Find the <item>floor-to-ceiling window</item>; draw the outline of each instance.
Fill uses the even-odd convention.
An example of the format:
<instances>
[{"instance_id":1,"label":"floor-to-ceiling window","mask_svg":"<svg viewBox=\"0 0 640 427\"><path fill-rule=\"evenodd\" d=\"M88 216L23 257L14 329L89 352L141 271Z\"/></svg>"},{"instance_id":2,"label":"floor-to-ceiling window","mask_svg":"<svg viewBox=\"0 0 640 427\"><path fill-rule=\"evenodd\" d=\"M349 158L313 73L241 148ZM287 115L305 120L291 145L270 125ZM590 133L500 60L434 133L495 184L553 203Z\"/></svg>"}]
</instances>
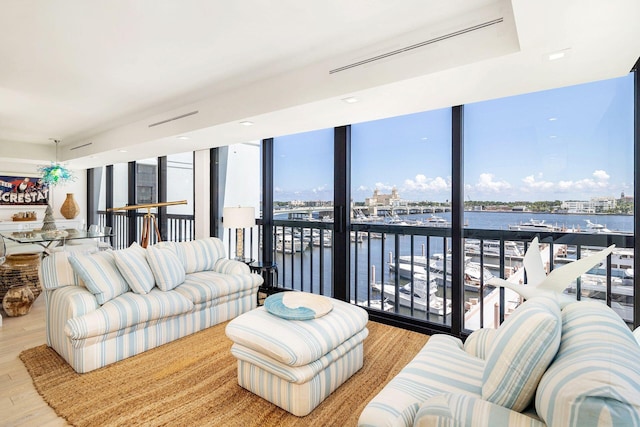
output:
<instances>
[{"instance_id":1,"label":"floor-to-ceiling window","mask_svg":"<svg viewBox=\"0 0 640 427\"><path fill-rule=\"evenodd\" d=\"M610 304L627 322L633 322L633 241L629 238L634 232L633 204L634 184L634 91L633 74L620 78L464 105L464 144L465 224L468 229L465 249L470 262L482 262L492 273L518 284L527 282L523 267L523 256L531 239L540 235L544 268L548 271L585 256L612 243L617 244L608 269L606 262L566 285L566 292L576 297L596 299ZM499 297L500 289L484 288L484 326L497 324L495 304L502 304L502 312L508 314L520 300L517 294L507 290L503 301ZM473 230L506 230L498 240L475 238L483 232ZM472 330L480 326L480 309L466 319L466 327Z\"/></svg>"},{"instance_id":2,"label":"floor-to-ceiling window","mask_svg":"<svg viewBox=\"0 0 640 427\"><path fill-rule=\"evenodd\" d=\"M331 294L331 253L332 237L331 228L333 217L333 192L334 188L333 169L333 129L324 129L316 131L274 138L273 149L274 153L273 168L274 201L273 214L276 225L274 236L275 261L279 264L280 275L279 279L282 286L319 293ZM301 226L285 225L290 221L299 221Z\"/></svg>"},{"instance_id":3,"label":"floor-to-ceiling window","mask_svg":"<svg viewBox=\"0 0 640 427\"><path fill-rule=\"evenodd\" d=\"M351 125L351 185L353 224L351 255L351 297L364 305L438 323L449 324L451 312L451 265L449 252L451 217L451 108L438 110ZM365 224L367 229L357 230Z\"/></svg>"}]
</instances>

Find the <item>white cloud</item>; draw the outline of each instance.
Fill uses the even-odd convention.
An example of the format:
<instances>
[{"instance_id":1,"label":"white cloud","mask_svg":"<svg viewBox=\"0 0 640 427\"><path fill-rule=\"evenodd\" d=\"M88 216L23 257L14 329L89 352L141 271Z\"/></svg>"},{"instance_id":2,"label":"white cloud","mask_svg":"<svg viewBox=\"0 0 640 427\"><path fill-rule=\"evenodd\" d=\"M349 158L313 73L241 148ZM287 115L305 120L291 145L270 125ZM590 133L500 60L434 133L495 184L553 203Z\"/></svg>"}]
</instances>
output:
<instances>
[{"instance_id":1,"label":"white cloud","mask_svg":"<svg viewBox=\"0 0 640 427\"><path fill-rule=\"evenodd\" d=\"M600 191L608 188L610 175L603 170L597 170L592 173L593 178L584 178L576 181L570 180L563 180L556 183L542 180L539 181L534 179L533 174L523 179L524 184L523 191L535 191L539 192L546 191L553 191L557 193L565 193L578 191L583 192L589 192Z\"/></svg>"},{"instance_id":2,"label":"white cloud","mask_svg":"<svg viewBox=\"0 0 640 427\"><path fill-rule=\"evenodd\" d=\"M549 181L542 180L542 174L538 174L538 178L541 180L537 180L534 175L530 175L522 179L524 186L523 190L527 192L531 192L536 191L534 192L548 191L553 189L557 186L553 182Z\"/></svg>"},{"instance_id":3,"label":"white cloud","mask_svg":"<svg viewBox=\"0 0 640 427\"><path fill-rule=\"evenodd\" d=\"M355 190L357 191L361 191L366 192L371 191L369 187L362 185L360 186Z\"/></svg>"},{"instance_id":4,"label":"white cloud","mask_svg":"<svg viewBox=\"0 0 640 427\"><path fill-rule=\"evenodd\" d=\"M507 190L511 189L511 184L504 180L498 181L494 181L494 175L490 173L483 173L479 175L479 180L474 186L475 191L496 193Z\"/></svg>"},{"instance_id":5,"label":"white cloud","mask_svg":"<svg viewBox=\"0 0 640 427\"><path fill-rule=\"evenodd\" d=\"M382 183L376 183L374 187L375 188L382 192L390 192L393 188L393 186Z\"/></svg>"},{"instance_id":6,"label":"white cloud","mask_svg":"<svg viewBox=\"0 0 640 427\"><path fill-rule=\"evenodd\" d=\"M318 187L311 189L312 193L316 194L319 193L326 192L327 186L326 184L325 184Z\"/></svg>"},{"instance_id":7,"label":"white cloud","mask_svg":"<svg viewBox=\"0 0 640 427\"><path fill-rule=\"evenodd\" d=\"M594 170L593 176L596 180L605 181L609 179L611 177L603 170L596 170L595 172Z\"/></svg>"},{"instance_id":8,"label":"white cloud","mask_svg":"<svg viewBox=\"0 0 640 427\"><path fill-rule=\"evenodd\" d=\"M405 179L404 184L403 191L410 191L433 192L449 191L451 185L444 178L440 177L432 178L428 178L422 174L417 174L414 179Z\"/></svg>"}]
</instances>

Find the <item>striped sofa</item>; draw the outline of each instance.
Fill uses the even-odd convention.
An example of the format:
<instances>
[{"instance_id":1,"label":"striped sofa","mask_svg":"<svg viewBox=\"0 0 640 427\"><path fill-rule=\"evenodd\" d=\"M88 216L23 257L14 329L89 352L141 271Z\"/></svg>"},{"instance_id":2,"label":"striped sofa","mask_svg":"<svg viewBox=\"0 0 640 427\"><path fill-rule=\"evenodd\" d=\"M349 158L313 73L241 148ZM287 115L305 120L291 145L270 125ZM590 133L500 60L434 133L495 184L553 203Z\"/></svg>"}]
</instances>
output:
<instances>
[{"instance_id":1,"label":"striped sofa","mask_svg":"<svg viewBox=\"0 0 640 427\"><path fill-rule=\"evenodd\" d=\"M263 282L262 276L250 273L247 264L225 258L224 244L218 238L206 238L188 242L163 242L145 249L135 243L127 249L94 253L68 252L55 252L42 261L42 278L47 306L46 317L46 342L79 373L85 373L137 354L235 317L256 307L258 288Z\"/></svg>"},{"instance_id":2,"label":"striped sofa","mask_svg":"<svg viewBox=\"0 0 640 427\"><path fill-rule=\"evenodd\" d=\"M615 312L605 305L597 302L578 302L567 305L561 312L555 301L545 298L532 298L521 306L497 329L483 329L473 332L464 344L458 338L442 335L433 336L413 360L366 406L359 419L359 426L522 426L533 427L556 426L640 426L640 347L630 329Z\"/></svg>"}]
</instances>

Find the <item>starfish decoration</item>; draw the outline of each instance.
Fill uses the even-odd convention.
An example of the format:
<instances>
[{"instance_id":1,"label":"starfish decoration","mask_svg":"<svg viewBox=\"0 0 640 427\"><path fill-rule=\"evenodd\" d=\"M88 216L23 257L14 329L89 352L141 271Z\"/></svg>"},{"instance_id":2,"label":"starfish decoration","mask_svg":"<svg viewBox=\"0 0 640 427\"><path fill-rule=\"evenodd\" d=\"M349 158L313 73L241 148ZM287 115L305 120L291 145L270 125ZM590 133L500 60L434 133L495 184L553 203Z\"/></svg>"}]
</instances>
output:
<instances>
[{"instance_id":1,"label":"starfish decoration","mask_svg":"<svg viewBox=\"0 0 640 427\"><path fill-rule=\"evenodd\" d=\"M527 284L521 285L496 277L490 279L487 284L494 286L501 286L513 290L526 299L538 296L547 296L557 301L561 308L577 300L563 292L572 281L603 261L614 249L616 245L612 245L605 249L587 257L572 262L553 270L547 275L543 265L537 237L532 241L523 258L523 263L527 277Z\"/></svg>"}]
</instances>

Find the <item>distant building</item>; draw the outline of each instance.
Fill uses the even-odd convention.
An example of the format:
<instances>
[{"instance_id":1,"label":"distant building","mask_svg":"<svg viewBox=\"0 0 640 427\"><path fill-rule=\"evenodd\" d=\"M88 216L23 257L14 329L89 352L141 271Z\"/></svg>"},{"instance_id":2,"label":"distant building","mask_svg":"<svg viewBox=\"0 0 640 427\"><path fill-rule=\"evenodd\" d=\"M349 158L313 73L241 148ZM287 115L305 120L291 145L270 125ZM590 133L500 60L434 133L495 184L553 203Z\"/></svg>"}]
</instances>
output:
<instances>
[{"instance_id":1,"label":"distant building","mask_svg":"<svg viewBox=\"0 0 640 427\"><path fill-rule=\"evenodd\" d=\"M633 203L634 201L634 197L632 196L625 196L624 192L622 192L620 198L620 202L625 203Z\"/></svg>"},{"instance_id":2,"label":"distant building","mask_svg":"<svg viewBox=\"0 0 640 427\"><path fill-rule=\"evenodd\" d=\"M570 200L562 202L560 209L570 214L591 214L611 211L616 208L616 199L613 197L594 197L587 201Z\"/></svg>"},{"instance_id":3,"label":"distant building","mask_svg":"<svg viewBox=\"0 0 640 427\"><path fill-rule=\"evenodd\" d=\"M398 194L396 187L393 187L391 193L392 194L381 194L378 189L375 189L372 198L365 198L365 206L397 206L404 205Z\"/></svg>"},{"instance_id":4,"label":"distant building","mask_svg":"<svg viewBox=\"0 0 640 427\"><path fill-rule=\"evenodd\" d=\"M527 206L523 205L519 206L513 206L511 210L514 212L530 212L530 210Z\"/></svg>"}]
</instances>

